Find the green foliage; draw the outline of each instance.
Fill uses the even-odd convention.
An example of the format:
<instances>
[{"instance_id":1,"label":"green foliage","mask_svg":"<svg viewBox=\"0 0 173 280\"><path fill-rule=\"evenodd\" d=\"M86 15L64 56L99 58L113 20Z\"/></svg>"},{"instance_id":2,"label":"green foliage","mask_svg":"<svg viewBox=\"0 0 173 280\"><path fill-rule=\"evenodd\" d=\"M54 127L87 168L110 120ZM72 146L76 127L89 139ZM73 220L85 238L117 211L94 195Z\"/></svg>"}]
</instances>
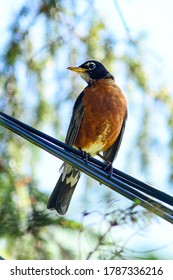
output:
<instances>
[{"instance_id":1,"label":"green foliage","mask_svg":"<svg viewBox=\"0 0 173 280\"><path fill-rule=\"evenodd\" d=\"M39 129L48 128L58 138L65 134L63 111L65 104L75 98L80 89L78 77L67 76L66 67L70 65L77 65L91 58L98 60L107 65L112 72L117 74L123 68L124 86L129 103L129 110L135 110L135 100L136 96L131 94L131 86L143 99L146 95L152 102L161 104L167 110L168 126L170 133L170 180L173 179L172 165L173 161L173 120L172 116L173 102L170 93L163 87L153 91L144 63L145 52L140 50L142 44L139 39L122 41L116 35L116 27L114 32L110 31L106 21L100 15L94 5L94 1L74 1L47 0L43 1L30 1L25 3L8 27L9 31L8 39L1 50L0 79L1 90L0 95L0 109L21 120ZM111 238L118 228L126 224L137 224L138 219L142 217L141 212L132 207L124 210L100 212L100 222L96 222L97 228L88 226L84 221L92 218L92 212L81 214L82 222L59 217L55 214L48 213L46 207L48 196L38 189L38 178L33 178L36 173L39 156L38 149L0 126L0 236L5 258L20 259L42 259L61 258L65 259L88 258L105 259L130 258L130 252L127 253L125 245L120 247L116 238ZM138 148L138 156L142 171L148 170L150 166L150 156L148 152L152 148L152 144L149 126L151 111L147 109L147 104L141 109L140 124L134 146ZM112 198L112 194L103 190L99 198L104 201L104 208ZM63 242L64 236L70 239L70 246ZM92 245L85 248L86 239ZM104 227L99 226L103 221ZM91 188L86 188L89 193ZM144 225L146 221L142 221Z\"/></svg>"}]
</instances>

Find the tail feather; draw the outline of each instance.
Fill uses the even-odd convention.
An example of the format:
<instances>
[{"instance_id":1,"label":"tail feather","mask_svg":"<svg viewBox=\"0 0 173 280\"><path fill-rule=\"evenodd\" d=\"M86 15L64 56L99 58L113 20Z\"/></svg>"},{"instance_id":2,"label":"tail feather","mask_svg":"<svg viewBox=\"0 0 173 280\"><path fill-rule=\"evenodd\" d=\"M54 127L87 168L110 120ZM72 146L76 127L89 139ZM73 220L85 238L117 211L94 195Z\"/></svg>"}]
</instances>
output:
<instances>
[{"instance_id":1,"label":"tail feather","mask_svg":"<svg viewBox=\"0 0 173 280\"><path fill-rule=\"evenodd\" d=\"M49 199L47 206L47 208L51 210L56 209L59 214L64 215L67 211L74 191L80 177L80 171L70 166L65 165L64 168L64 169L58 181L57 182L55 187Z\"/></svg>"}]
</instances>

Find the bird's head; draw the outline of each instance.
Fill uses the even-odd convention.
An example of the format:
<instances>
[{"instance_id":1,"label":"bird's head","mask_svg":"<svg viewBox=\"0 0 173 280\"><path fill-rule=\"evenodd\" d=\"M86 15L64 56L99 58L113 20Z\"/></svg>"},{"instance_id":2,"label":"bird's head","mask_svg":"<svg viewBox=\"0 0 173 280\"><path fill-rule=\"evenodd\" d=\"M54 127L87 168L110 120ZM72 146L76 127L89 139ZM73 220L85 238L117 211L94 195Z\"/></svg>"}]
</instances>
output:
<instances>
[{"instance_id":1,"label":"bird's head","mask_svg":"<svg viewBox=\"0 0 173 280\"><path fill-rule=\"evenodd\" d=\"M92 84L93 81L103 78L110 78L114 79L113 77L101 63L94 60L90 60L82 64L78 67L68 67L67 69L71 70L72 71L77 72L88 84Z\"/></svg>"}]
</instances>

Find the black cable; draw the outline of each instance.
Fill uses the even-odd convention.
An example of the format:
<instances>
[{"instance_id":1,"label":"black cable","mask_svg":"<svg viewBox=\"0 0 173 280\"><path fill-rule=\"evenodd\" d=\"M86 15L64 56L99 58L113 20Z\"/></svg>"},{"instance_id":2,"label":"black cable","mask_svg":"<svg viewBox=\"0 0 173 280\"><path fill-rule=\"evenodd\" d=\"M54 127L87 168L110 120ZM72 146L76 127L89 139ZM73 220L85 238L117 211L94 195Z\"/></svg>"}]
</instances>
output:
<instances>
[{"instance_id":1,"label":"black cable","mask_svg":"<svg viewBox=\"0 0 173 280\"><path fill-rule=\"evenodd\" d=\"M173 206L173 197L157 189L156 189L149 185L125 173L119 170L114 168L113 171L113 175L117 178L141 191L145 191L145 193L149 194L149 195L159 199L162 197L162 202L169 203L169 205ZM66 144L44 133L39 131L28 125L4 113L0 112L0 116L2 116L6 119L10 120L16 124L20 127L22 127L31 132L47 140L56 145L65 149L82 158L83 156L82 152L73 148L73 147L69 146ZM94 158L90 158L90 161L98 166L98 164L101 168L105 169L107 165L105 163L101 162Z\"/></svg>"},{"instance_id":2,"label":"black cable","mask_svg":"<svg viewBox=\"0 0 173 280\"><path fill-rule=\"evenodd\" d=\"M113 175L117 178L141 191L145 191L148 195L153 196L156 198L160 199L161 196L162 198L162 202L169 203L169 205L173 206L173 197L157 189L156 189L149 185L119 170L114 168L113 171ZM20 127L22 127L35 134L49 141L54 144L67 150L82 158L83 156L82 152L73 148L73 147L69 146L66 144L42 132L37 130L30 126L24 123L23 123L16 119L4 113L0 112L0 116L2 116L6 119L10 120L16 124ZM90 157L90 161L95 164L100 166L100 167L104 169L107 165L105 163L101 162L96 159Z\"/></svg>"},{"instance_id":3,"label":"black cable","mask_svg":"<svg viewBox=\"0 0 173 280\"><path fill-rule=\"evenodd\" d=\"M65 144L60 141L55 139L44 133L37 130L32 127L25 124L1 112L0 113L0 123L7 128L18 134L29 141L59 158L74 166L100 182L106 185L110 188L131 200L137 203L161 217L170 222L173 223L173 210L164 205L158 201L159 200L170 206L173 206L173 197L150 186L116 169L113 169L113 174L110 179L110 177L108 173L104 171L105 164L95 159L91 158L86 162L82 157L82 152L79 151ZM157 200L154 200L150 197L152 197ZM149 195L149 197L145 195Z\"/></svg>"}]
</instances>

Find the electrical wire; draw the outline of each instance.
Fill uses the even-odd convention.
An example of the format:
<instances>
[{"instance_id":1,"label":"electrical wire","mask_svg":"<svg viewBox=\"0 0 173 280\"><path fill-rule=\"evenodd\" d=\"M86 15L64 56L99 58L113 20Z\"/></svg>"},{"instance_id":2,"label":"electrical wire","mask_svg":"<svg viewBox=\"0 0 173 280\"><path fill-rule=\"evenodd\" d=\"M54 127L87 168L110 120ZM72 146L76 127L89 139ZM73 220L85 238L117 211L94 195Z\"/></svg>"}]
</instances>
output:
<instances>
[{"instance_id":1,"label":"electrical wire","mask_svg":"<svg viewBox=\"0 0 173 280\"><path fill-rule=\"evenodd\" d=\"M106 170L106 164L94 158L90 157L86 160L83 155L81 151L77 150L70 146L24 123L0 111L0 124L10 130L17 134L53 155L70 164L108 187L143 207L152 212L171 223L173 223L173 208L170 206L173 206L173 197L164 192L161 191L117 169L113 168L113 172L111 177Z\"/></svg>"}]
</instances>

